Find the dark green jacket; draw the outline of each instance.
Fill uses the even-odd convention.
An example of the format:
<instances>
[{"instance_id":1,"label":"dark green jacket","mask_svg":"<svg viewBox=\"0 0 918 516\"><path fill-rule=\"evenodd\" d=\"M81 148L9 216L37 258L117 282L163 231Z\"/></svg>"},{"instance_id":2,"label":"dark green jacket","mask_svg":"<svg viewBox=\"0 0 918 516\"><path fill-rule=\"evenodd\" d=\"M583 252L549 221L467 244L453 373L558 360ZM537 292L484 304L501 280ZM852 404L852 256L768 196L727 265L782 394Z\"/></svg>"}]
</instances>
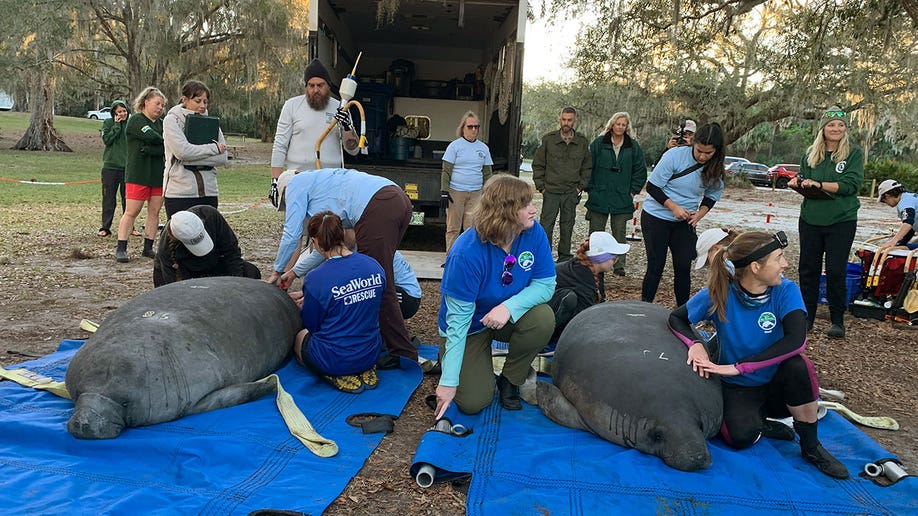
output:
<instances>
[{"instance_id":1,"label":"dark green jacket","mask_svg":"<svg viewBox=\"0 0 918 516\"><path fill-rule=\"evenodd\" d=\"M127 149L126 130L127 120L117 123L112 118L104 120L102 130L102 139L105 145L103 156L103 169L125 170L127 158ZM127 110L127 105L122 101L119 100L112 103L111 110L113 116L116 106L124 106Z\"/></svg>"},{"instance_id":2,"label":"dark green jacket","mask_svg":"<svg viewBox=\"0 0 918 516\"><path fill-rule=\"evenodd\" d=\"M579 134L575 133L569 144L562 139L560 129L542 136L540 147L537 149L532 163L534 184L537 190L561 194L574 192L578 189L585 190L589 184L592 167L592 160L589 150L589 143L585 137Z\"/></svg>"},{"instance_id":3,"label":"dark green jacket","mask_svg":"<svg viewBox=\"0 0 918 516\"><path fill-rule=\"evenodd\" d=\"M590 145L593 167L588 190L590 194L585 206L592 211L607 214L631 214L634 210L632 196L641 191L647 179L647 171L643 153L638 143L625 134L618 157L616 157L612 144L604 140L606 136L599 136Z\"/></svg>"},{"instance_id":4,"label":"dark green jacket","mask_svg":"<svg viewBox=\"0 0 918 516\"><path fill-rule=\"evenodd\" d=\"M125 181L143 186L162 186L165 166L164 158L163 131L163 120L150 121L142 112L131 114L128 120L126 129L128 150L125 171Z\"/></svg>"},{"instance_id":5,"label":"dark green jacket","mask_svg":"<svg viewBox=\"0 0 918 516\"><path fill-rule=\"evenodd\" d=\"M846 160L836 164L832 161L830 152L826 152L825 159L814 168L808 166L806 154L802 160L798 176L802 179L808 179L825 182L837 182L840 188L833 199L814 199L804 198L799 215L805 223L816 226L828 226L839 222L856 221L860 203L857 195L864 180L864 161L862 149L852 145L850 153Z\"/></svg>"}]
</instances>

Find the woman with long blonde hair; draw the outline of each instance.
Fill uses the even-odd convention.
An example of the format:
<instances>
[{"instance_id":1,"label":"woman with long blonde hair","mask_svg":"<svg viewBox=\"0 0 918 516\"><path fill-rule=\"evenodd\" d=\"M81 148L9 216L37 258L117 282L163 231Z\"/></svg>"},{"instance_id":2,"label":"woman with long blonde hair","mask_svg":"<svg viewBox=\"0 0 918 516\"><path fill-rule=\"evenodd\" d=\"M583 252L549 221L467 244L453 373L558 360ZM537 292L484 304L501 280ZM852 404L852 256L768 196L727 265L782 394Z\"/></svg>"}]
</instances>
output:
<instances>
[{"instance_id":1,"label":"woman with long blonde hair","mask_svg":"<svg viewBox=\"0 0 918 516\"><path fill-rule=\"evenodd\" d=\"M537 210L532 204L532 186L519 178L506 174L497 174L485 183L475 214L473 227L459 236L454 245L455 252L448 254L441 286L441 302L438 319L440 333L445 339L440 348L442 374L436 391L437 401L436 415L439 419L454 401L463 413L478 413L492 402L495 381L491 357L491 343L493 339L509 343L507 361L497 381L501 405L508 410L520 410L519 387L528 377L532 360L548 341L554 329L554 317L547 303L555 289L555 266L546 234L535 221Z\"/></svg>"},{"instance_id":2,"label":"woman with long blonde hair","mask_svg":"<svg viewBox=\"0 0 918 516\"><path fill-rule=\"evenodd\" d=\"M800 290L794 282L783 277L783 271L789 266L783 250L788 244L785 233L746 232L740 235L729 245L717 251L711 261L708 285L670 315L669 323L672 330L688 347L687 364L701 376L718 375L722 381L723 409L722 437L731 446L742 449L753 446L762 437L792 441L795 432L800 436L801 455L824 474L841 479L849 477L847 469L822 446L817 437L818 383L813 364L803 353L806 347L806 312ZM708 350L693 325L705 320L712 322L717 330L717 351ZM793 431L782 423L765 418L782 418L793 416Z\"/></svg>"}]
</instances>

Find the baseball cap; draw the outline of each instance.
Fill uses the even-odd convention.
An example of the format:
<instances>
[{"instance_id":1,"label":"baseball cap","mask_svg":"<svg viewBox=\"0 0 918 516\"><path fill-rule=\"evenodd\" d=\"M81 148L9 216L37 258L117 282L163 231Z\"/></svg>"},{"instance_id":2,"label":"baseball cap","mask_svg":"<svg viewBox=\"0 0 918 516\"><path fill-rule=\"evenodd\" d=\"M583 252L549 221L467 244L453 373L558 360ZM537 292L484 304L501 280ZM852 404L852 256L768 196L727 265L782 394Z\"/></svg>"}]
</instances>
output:
<instances>
[{"instance_id":1,"label":"baseball cap","mask_svg":"<svg viewBox=\"0 0 918 516\"><path fill-rule=\"evenodd\" d=\"M213 241L205 229L202 220L195 214L189 211L179 211L173 215L169 222L172 235L180 241L190 252L196 256L203 256L211 252L214 246Z\"/></svg>"},{"instance_id":2,"label":"baseball cap","mask_svg":"<svg viewBox=\"0 0 918 516\"><path fill-rule=\"evenodd\" d=\"M589 242L589 248L585 253L591 262L596 263L601 263L611 259L618 255L626 254L630 249L630 245L617 242L609 233L601 231L590 233Z\"/></svg>"},{"instance_id":3,"label":"baseball cap","mask_svg":"<svg viewBox=\"0 0 918 516\"><path fill-rule=\"evenodd\" d=\"M703 268L707 261L707 255L709 250L716 244L730 235L721 228L713 228L705 231L700 235L696 242L696 260L694 268L696 270Z\"/></svg>"},{"instance_id":4,"label":"baseball cap","mask_svg":"<svg viewBox=\"0 0 918 516\"><path fill-rule=\"evenodd\" d=\"M300 171L293 169L288 169L281 174L278 178L277 184L278 192L278 202L277 211L285 211L286 207L285 196L285 191L289 181Z\"/></svg>"},{"instance_id":5,"label":"baseball cap","mask_svg":"<svg viewBox=\"0 0 918 516\"><path fill-rule=\"evenodd\" d=\"M878 190L878 194L877 201L880 202L884 194L888 193L890 191L897 188L902 187L901 183L895 180L891 179L887 179L880 183Z\"/></svg>"},{"instance_id":6,"label":"baseball cap","mask_svg":"<svg viewBox=\"0 0 918 516\"><path fill-rule=\"evenodd\" d=\"M695 133L697 130L696 122L692 120L688 119L686 121L684 130L687 131Z\"/></svg>"}]
</instances>

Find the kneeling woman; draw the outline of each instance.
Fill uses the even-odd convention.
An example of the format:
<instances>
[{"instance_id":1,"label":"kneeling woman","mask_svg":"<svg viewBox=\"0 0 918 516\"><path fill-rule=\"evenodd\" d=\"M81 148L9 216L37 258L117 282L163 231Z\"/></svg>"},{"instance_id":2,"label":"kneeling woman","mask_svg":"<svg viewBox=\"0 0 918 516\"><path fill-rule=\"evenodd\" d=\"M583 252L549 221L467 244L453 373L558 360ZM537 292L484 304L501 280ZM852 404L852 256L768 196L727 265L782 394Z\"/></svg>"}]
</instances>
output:
<instances>
[{"instance_id":1,"label":"kneeling woman","mask_svg":"<svg viewBox=\"0 0 918 516\"><path fill-rule=\"evenodd\" d=\"M315 249L326 258L324 262L306 275L301 296L301 313L304 329L298 333L294 347L294 352L299 362L342 391L354 394L377 387L378 381L375 365L383 345L380 331L378 315L386 286L385 270L374 259L362 254L352 252L345 243L345 234L341 219L330 211L323 211L312 217L307 225L307 233Z\"/></svg>"},{"instance_id":2,"label":"kneeling woman","mask_svg":"<svg viewBox=\"0 0 918 516\"><path fill-rule=\"evenodd\" d=\"M153 273L154 287L187 279L218 276L234 276L261 279L260 271L254 264L243 260L237 237L223 216L217 209L207 205L196 205L184 211L177 211L167 223L160 239L158 251L155 257Z\"/></svg>"},{"instance_id":3,"label":"kneeling woman","mask_svg":"<svg viewBox=\"0 0 918 516\"><path fill-rule=\"evenodd\" d=\"M540 225L534 225L537 210L532 204L532 186L509 174L498 174L486 182L474 214L472 226L457 238L447 258L441 286L441 303L438 319L439 330L445 341L440 350L442 374L436 391L437 403L436 417L440 419L454 399L460 411L476 414L492 402L495 382L491 356L491 339L510 343L504 368L497 380L501 405L508 410L521 410L519 389L529 374L531 362L547 342L554 328L552 309L546 304L555 288L555 268L548 240Z\"/></svg>"},{"instance_id":4,"label":"kneeling woman","mask_svg":"<svg viewBox=\"0 0 918 516\"><path fill-rule=\"evenodd\" d=\"M728 246L718 251L713 257L708 285L670 315L670 328L689 345L687 362L699 374L706 377L713 373L722 377L724 407L721 434L727 443L737 448L751 447L762 436L785 440L794 440L793 432L785 425L764 419L793 416L794 428L799 436L802 456L826 475L842 479L849 477L847 469L822 446L817 437L818 384L813 363L802 354L806 346L806 313L798 284L784 278L782 273L788 266L783 250L788 244L783 231L775 235L759 232L749 232L740 235ZM716 326L720 350L710 356L692 325L708 319Z\"/></svg>"}]
</instances>

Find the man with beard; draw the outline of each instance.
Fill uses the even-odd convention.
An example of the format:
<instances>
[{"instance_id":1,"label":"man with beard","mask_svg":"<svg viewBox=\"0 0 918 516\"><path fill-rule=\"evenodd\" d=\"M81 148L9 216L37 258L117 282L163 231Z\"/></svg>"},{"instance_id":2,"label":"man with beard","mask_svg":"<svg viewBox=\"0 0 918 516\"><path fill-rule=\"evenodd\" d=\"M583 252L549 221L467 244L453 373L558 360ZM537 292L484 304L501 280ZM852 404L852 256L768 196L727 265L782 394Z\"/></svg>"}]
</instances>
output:
<instances>
[{"instance_id":1,"label":"man with beard","mask_svg":"<svg viewBox=\"0 0 918 516\"><path fill-rule=\"evenodd\" d=\"M358 153L358 141L348 114L339 110L340 102L336 99L331 98L331 80L327 69L318 59L314 59L306 68L304 75L306 94L288 99L283 106L277 125L271 160L272 183L269 197L274 207L278 205L277 179L286 168L302 171L315 169L315 146L318 139L333 119L337 118L340 124L330 133L321 144L320 153L323 168L343 168L343 157L342 146L351 156Z\"/></svg>"}]
</instances>

